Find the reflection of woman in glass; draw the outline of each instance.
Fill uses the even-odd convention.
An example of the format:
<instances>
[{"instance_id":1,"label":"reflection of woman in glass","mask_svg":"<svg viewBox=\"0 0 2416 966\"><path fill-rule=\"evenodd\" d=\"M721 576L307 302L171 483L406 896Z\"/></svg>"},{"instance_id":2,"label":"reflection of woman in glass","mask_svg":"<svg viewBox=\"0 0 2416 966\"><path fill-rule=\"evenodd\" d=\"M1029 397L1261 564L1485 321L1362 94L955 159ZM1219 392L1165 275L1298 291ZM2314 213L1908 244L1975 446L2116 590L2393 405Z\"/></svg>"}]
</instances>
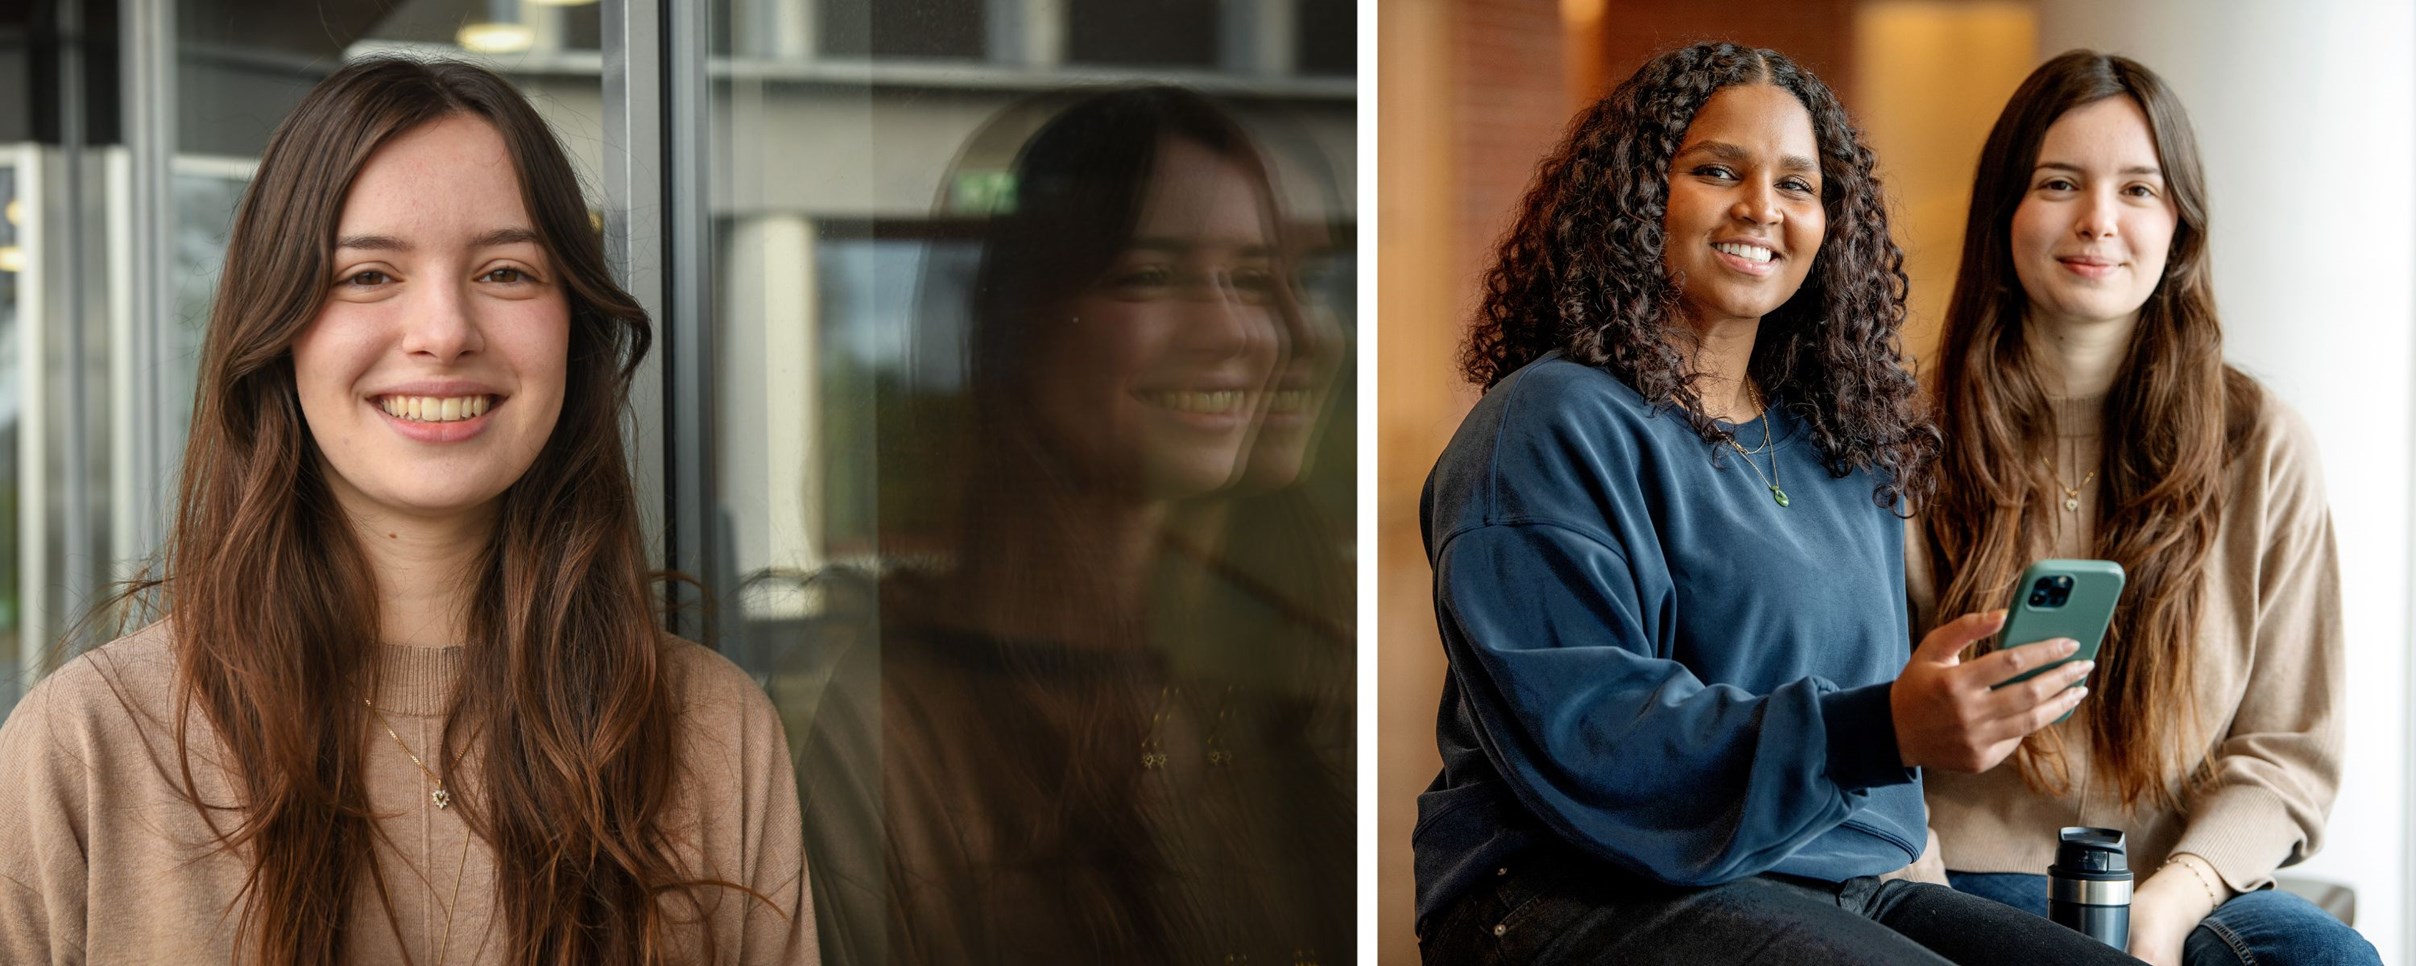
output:
<instances>
[{"instance_id":1,"label":"reflection of woman in glass","mask_svg":"<svg viewBox=\"0 0 2416 966\"><path fill-rule=\"evenodd\" d=\"M1998 604L2034 558L2107 558L2123 564L2130 582L2102 649L2093 702L2025 743L2010 766L1979 775L1938 775L1927 791L1952 884L2045 915L2048 869L2062 825L2122 827L2139 884L2131 902L2131 953L2154 964L2376 963L2375 950L2352 930L2302 898L2269 889L2275 869L2315 852L2340 776L2344 687L2338 577L2324 492L2309 430L2277 399L2225 363L2209 274L2206 189L2190 125L2178 100L2156 75L2129 59L2075 50L2040 66L2011 98L1990 136L1977 174L1960 273L1945 325L1938 387L1950 435L1938 499L1907 559L1916 618Z\"/></svg>"},{"instance_id":2,"label":"reflection of woman in glass","mask_svg":"<svg viewBox=\"0 0 2416 966\"><path fill-rule=\"evenodd\" d=\"M645 313L611 281L571 170L546 126L502 78L469 66L375 60L340 70L312 91L273 136L238 214L206 340L174 531L151 596L166 618L78 660L41 682L0 731L0 867L0 958L10 962L796 963L814 956L792 778L778 718L759 689L726 660L657 629L620 427L631 372L650 341Z\"/></svg>"},{"instance_id":3,"label":"reflection of woman in glass","mask_svg":"<svg viewBox=\"0 0 2416 966\"><path fill-rule=\"evenodd\" d=\"M1442 638L1451 665L1437 725L1444 769L1421 799L1415 839L1420 941L1428 962L1645 963L2081 963L2126 961L2081 934L1928 884L1897 879L1924 851L1919 769L1982 770L2078 697L2059 693L2076 675L1991 691L2052 643L1957 665L1953 654L1997 624L1982 614L1947 624L1907 657L1899 508L1920 489L1937 444L1893 344L1903 317L1903 278L1869 153L1826 86L1773 51L1704 43L1657 57L1583 115L1541 169L1500 249L1467 352L1469 373L1488 390L1437 462L1422 507Z\"/></svg>"},{"instance_id":4,"label":"reflection of woman in glass","mask_svg":"<svg viewBox=\"0 0 2416 966\"><path fill-rule=\"evenodd\" d=\"M888 575L879 658L843 664L816 729L817 768L855 769L878 787L878 803L826 800L846 788L817 777L808 836L842 849L864 829L881 853L816 871L844 958L913 963L1335 961L1348 954L1352 903L1347 782L1309 725L1334 693L1295 680L1297 664L1237 666L1233 656L1264 644L1235 640L1214 613L1218 576L1175 543L1216 556L1231 516L1216 504L1247 474L1274 389L1286 386L1289 336L1299 325L1268 173L1241 128L1201 97L1172 89L1096 94L1054 114L1015 156L1013 207L989 219L974 290L962 455L944 468L961 513L933 571ZM1326 390L1303 379L1283 404L1304 409ZM1332 354L1314 361L1330 379Z\"/></svg>"}]
</instances>

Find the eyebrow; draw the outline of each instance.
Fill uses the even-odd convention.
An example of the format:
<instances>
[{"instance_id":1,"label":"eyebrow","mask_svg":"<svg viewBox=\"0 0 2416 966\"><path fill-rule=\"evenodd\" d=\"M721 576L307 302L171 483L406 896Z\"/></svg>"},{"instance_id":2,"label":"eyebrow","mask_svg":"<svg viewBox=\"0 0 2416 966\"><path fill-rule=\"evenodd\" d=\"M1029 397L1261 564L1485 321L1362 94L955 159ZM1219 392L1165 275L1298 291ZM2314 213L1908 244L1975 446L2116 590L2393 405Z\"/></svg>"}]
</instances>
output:
<instances>
[{"instance_id":1,"label":"eyebrow","mask_svg":"<svg viewBox=\"0 0 2416 966\"><path fill-rule=\"evenodd\" d=\"M1686 147L1676 155L1681 158L1700 152L1707 152L1721 160L1742 164L1751 161L1751 154L1738 145L1716 140L1705 140ZM1798 155L1783 155L1779 161L1780 169L1793 172L1818 172L1818 165L1813 159Z\"/></svg>"},{"instance_id":2,"label":"eyebrow","mask_svg":"<svg viewBox=\"0 0 2416 966\"><path fill-rule=\"evenodd\" d=\"M340 237L336 247L341 250L408 252L414 250L414 246L401 238L388 235L357 235ZM540 237L533 229L525 227L507 227L493 229L472 239L472 248L488 248L514 244L540 242Z\"/></svg>"},{"instance_id":3,"label":"eyebrow","mask_svg":"<svg viewBox=\"0 0 2416 966\"><path fill-rule=\"evenodd\" d=\"M2087 173L2080 166L2064 162L2041 162L2034 167L2034 173L2043 170L2053 170L2081 174ZM2134 165L2120 169L2119 174L2161 177L2161 170L2155 166Z\"/></svg>"}]
</instances>

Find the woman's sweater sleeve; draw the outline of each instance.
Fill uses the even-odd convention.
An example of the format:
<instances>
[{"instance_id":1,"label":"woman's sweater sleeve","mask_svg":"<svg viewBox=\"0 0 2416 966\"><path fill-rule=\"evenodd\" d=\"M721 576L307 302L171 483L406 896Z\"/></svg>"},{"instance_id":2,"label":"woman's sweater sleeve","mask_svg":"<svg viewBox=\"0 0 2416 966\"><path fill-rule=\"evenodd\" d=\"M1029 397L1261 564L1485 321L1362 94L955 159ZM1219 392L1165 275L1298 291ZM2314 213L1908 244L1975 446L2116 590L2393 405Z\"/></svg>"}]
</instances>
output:
<instances>
[{"instance_id":1,"label":"woman's sweater sleeve","mask_svg":"<svg viewBox=\"0 0 2416 966\"><path fill-rule=\"evenodd\" d=\"M76 664L33 687L0 728L0 962L16 964L81 963L85 960L88 880L86 837L92 777L77 739L83 729L58 719L57 691L74 683L61 678L83 677L89 669Z\"/></svg>"},{"instance_id":2,"label":"woman's sweater sleeve","mask_svg":"<svg viewBox=\"0 0 2416 966\"><path fill-rule=\"evenodd\" d=\"M1885 683L1843 690L1819 678L1799 679L1763 695L1700 680L1662 650L1652 629L1667 626L1675 603L1668 585L1637 573L1606 536L1568 525L1531 521L1480 526L1451 534L1435 551L1438 618L1453 677L1483 753L1523 805L1559 835L1640 874L1678 885L1715 884L1761 873L1848 818L1869 788L1913 780L1899 758Z\"/></svg>"},{"instance_id":3,"label":"woman's sweater sleeve","mask_svg":"<svg viewBox=\"0 0 2416 966\"><path fill-rule=\"evenodd\" d=\"M2190 820L2173 850L2205 857L2232 889L2245 892L2270 884L2273 871L2315 853L2340 782L2343 730L2341 705L2346 686L2338 566L2333 532L2312 434L2298 416L2276 404L2268 444L2260 456L2267 485L2261 505L2232 504L2227 513L2263 513L2263 553L2252 557L2255 573L2233 575L2253 587L2257 598L2247 681L2238 705L2209 760L2211 775L2189 795Z\"/></svg>"}]
</instances>

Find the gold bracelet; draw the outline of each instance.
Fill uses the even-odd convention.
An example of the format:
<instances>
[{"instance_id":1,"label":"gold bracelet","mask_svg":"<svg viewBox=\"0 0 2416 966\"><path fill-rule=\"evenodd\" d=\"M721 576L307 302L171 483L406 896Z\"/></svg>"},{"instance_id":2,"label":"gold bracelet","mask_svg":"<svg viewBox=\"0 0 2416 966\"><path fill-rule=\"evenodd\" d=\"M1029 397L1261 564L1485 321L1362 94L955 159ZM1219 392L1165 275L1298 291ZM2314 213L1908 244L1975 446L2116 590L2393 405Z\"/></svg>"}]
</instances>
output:
<instances>
[{"instance_id":1,"label":"gold bracelet","mask_svg":"<svg viewBox=\"0 0 2416 966\"><path fill-rule=\"evenodd\" d=\"M2219 908L2225 900L2218 894L2212 883L2207 880L2204 873L2198 870L2195 863L2187 862L2177 856L2169 859L2164 866L2180 865L2189 871L2193 877L2199 881L2212 902Z\"/></svg>"}]
</instances>

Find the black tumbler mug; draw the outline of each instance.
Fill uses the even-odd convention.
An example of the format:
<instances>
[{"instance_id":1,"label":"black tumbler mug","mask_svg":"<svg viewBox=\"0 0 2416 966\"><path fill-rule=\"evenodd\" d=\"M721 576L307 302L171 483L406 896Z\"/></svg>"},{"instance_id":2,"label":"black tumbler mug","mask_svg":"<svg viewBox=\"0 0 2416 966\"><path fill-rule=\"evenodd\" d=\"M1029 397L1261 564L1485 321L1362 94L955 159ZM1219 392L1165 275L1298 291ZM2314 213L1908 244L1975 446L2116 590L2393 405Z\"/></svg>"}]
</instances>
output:
<instances>
[{"instance_id":1,"label":"black tumbler mug","mask_svg":"<svg viewBox=\"0 0 2416 966\"><path fill-rule=\"evenodd\" d=\"M2049 919L2121 950L2127 949L2133 876L2127 865L2124 832L2114 829L2087 827L2064 827L2061 832L2055 863L2049 869Z\"/></svg>"}]
</instances>

